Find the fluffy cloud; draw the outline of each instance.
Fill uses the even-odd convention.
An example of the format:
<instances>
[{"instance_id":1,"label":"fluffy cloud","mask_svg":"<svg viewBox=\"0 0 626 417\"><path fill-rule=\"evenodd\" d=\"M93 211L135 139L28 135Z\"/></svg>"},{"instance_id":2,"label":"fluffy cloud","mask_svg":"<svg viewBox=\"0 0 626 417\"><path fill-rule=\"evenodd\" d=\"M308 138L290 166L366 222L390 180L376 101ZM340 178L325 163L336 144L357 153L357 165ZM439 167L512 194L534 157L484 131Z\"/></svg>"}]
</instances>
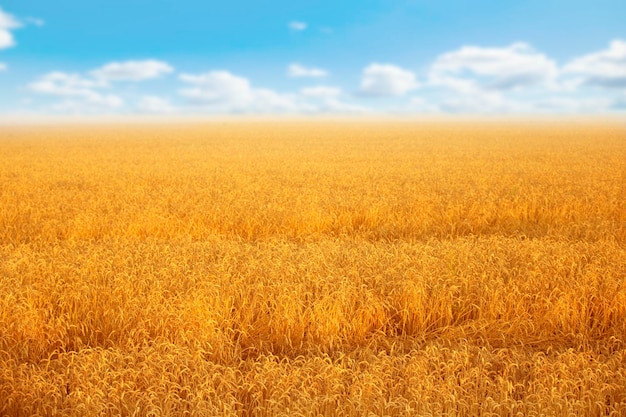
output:
<instances>
[{"instance_id":1,"label":"fluffy cloud","mask_svg":"<svg viewBox=\"0 0 626 417\"><path fill-rule=\"evenodd\" d=\"M36 93L49 95L63 98L66 100L54 106L54 110L75 112L80 111L95 111L100 109L107 110L119 108L123 105L123 100L116 95L108 94L103 94L96 89L102 88L104 84L98 81L84 78L77 74L70 74L62 72L52 72L42 77L28 86L29 90Z\"/></svg>"},{"instance_id":2,"label":"fluffy cloud","mask_svg":"<svg viewBox=\"0 0 626 417\"><path fill-rule=\"evenodd\" d=\"M363 113L371 111L368 108L355 104L342 101L338 98L343 94L341 88L322 85L302 88L299 93L301 98L306 101L300 105L302 111L310 113Z\"/></svg>"},{"instance_id":3,"label":"fluffy cloud","mask_svg":"<svg viewBox=\"0 0 626 417\"><path fill-rule=\"evenodd\" d=\"M459 95L444 99L439 103L438 108L445 112L452 113L480 114L491 113L503 113L526 112L532 109L532 104L508 99L498 92L485 92L479 94Z\"/></svg>"},{"instance_id":4,"label":"fluffy cloud","mask_svg":"<svg viewBox=\"0 0 626 417\"><path fill-rule=\"evenodd\" d=\"M297 94L284 94L268 89L253 87L248 79L233 74L227 71L214 71L197 75L183 74L179 77L183 82L190 84L190 88L180 89L179 94L187 99L192 105L207 111L222 113L322 113L361 113L368 110L364 107L341 101L337 98L342 92L339 88L324 86L319 86L304 88Z\"/></svg>"},{"instance_id":5,"label":"fluffy cloud","mask_svg":"<svg viewBox=\"0 0 626 417\"><path fill-rule=\"evenodd\" d=\"M11 47L15 45L15 41L13 36L11 30L21 27L21 23L16 19L12 15L5 12L0 8L0 49L3 49Z\"/></svg>"},{"instance_id":6,"label":"fluffy cloud","mask_svg":"<svg viewBox=\"0 0 626 417\"><path fill-rule=\"evenodd\" d=\"M4 71L7 70L7 65L4 63L0 62L0 71Z\"/></svg>"},{"instance_id":7,"label":"fluffy cloud","mask_svg":"<svg viewBox=\"0 0 626 417\"><path fill-rule=\"evenodd\" d=\"M437 57L430 70L430 83L434 85L442 85L465 93L473 91L478 87L487 90L502 91L519 89L525 87L544 85L549 85L554 82L559 72L556 63L545 55L534 50L529 44L519 42L504 48L488 48L473 46L465 46L458 50L445 53ZM471 74L471 78L466 75Z\"/></svg>"},{"instance_id":8,"label":"fluffy cloud","mask_svg":"<svg viewBox=\"0 0 626 417\"><path fill-rule=\"evenodd\" d=\"M320 85L321 86L308 87L301 89L300 92L303 96L307 97L318 98L327 98L338 97L342 92L340 88Z\"/></svg>"},{"instance_id":9,"label":"fluffy cloud","mask_svg":"<svg viewBox=\"0 0 626 417\"><path fill-rule=\"evenodd\" d=\"M308 25L307 24L306 22L298 21L292 21L290 22L289 22L288 26L291 30L298 31L302 31L306 29Z\"/></svg>"},{"instance_id":10,"label":"fluffy cloud","mask_svg":"<svg viewBox=\"0 0 626 417\"><path fill-rule=\"evenodd\" d=\"M92 95L81 100L71 99L67 99L59 103L57 103L52 106L52 110L64 113L98 113L115 110L123 106L123 100L117 96L113 95L107 95L95 94L97 95Z\"/></svg>"},{"instance_id":11,"label":"fluffy cloud","mask_svg":"<svg viewBox=\"0 0 626 417\"><path fill-rule=\"evenodd\" d=\"M314 78L325 77L329 74L326 70L320 68L310 67L306 67L298 63L294 63L288 66L288 76L293 77L310 77Z\"/></svg>"},{"instance_id":12,"label":"fluffy cloud","mask_svg":"<svg viewBox=\"0 0 626 417\"><path fill-rule=\"evenodd\" d=\"M171 104L169 100L156 96L143 96L137 106L138 110L142 112L149 113L172 113L176 111L176 108Z\"/></svg>"},{"instance_id":13,"label":"fluffy cloud","mask_svg":"<svg viewBox=\"0 0 626 417\"><path fill-rule=\"evenodd\" d=\"M359 94L365 96L401 96L415 89L419 86L414 73L399 67L389 64L382 64L374 63L364 68L360 87Z\"/></svg>"},{"instance_id":14,"label":"fluffy cloud","mask_svg":"<svg viewBox=\"0 0 626 417\"><path fill-rule=\"evenodd\" d=\"M626 41L620 40L614 40L610 44L608 49L604 50L577 58L566 64L563 69L563 74L575 74L582 77L581 82L586 85L598 86L606 88L626 89Z\"/></svg>"},{"instance_id":15,"label":"fluffy cloud","mask_svg":"<svg viewBox=\"0 0 626 417\"><path fill-rule=\"evenodd\" d=\"M83 97L88 96L93 92L93 88L102 87L102 84L92 80L84 78L77 74L71 74L63 72L53 72L45 75L38 80L28 86L30 90L39 93L70 97Z\"/></svg>"},{"instance_id":16,"label":"fluffy cloud","mask_svg":"<svg viewBox=\"0 0 626 417\"><path fill-rule=\"evenodd\" d=\"M369 108L351 103L347 103L338 99L334 97L326 97L316 106L312 107L312 112L319 113L340 113L347 114L345 113L357 114L366 113L371 111Z\"/></svg>"},{"instance_id":17,"label":"fluffy cloud","mask_svg":"<svg viewBox=\"0 0 626 417\"><path fill-rule=\"evenodd\" d=\"M102 80L113 81L139 81L156 78L175 71L168 63L155 60L145 60L143 61L112 62L91 72L94 77Z\"/></svg>"},{"instance_id":18,"label":"fluffy cloud","mask_svg":"<svg viewBox=\"0 0 626 417\"><path fill-rule=\"evenodd\" d=\"M192 102L198 104L227 104L233 107L244 107L253 100L252 95L252 89L249 82L246 78L236 76L227 71L212 71L201 75L183 74L179 77L182 81L192 85L193 87L180 90L180 94Z\"/></svg>"},{"instance_id":19,"label":"fluffy cloud","mask_svg":"<svg viewBox=\"0 0 626 417\"><path fill-rule=\"evenodd\" d=\"M289 112L298 110L296 99L293 95L281 94L269 89L253 88L248 79L233 74L227 71L212 71L200 75L182 74L179 78L184 82L190 84L190 88L180 89L179 94L187 99L192 104L210 111L223 112L258 112L262 113L273 112Z\"/></svg>"},{"instance_id":20,"label":"fluffy cloud","mask_svg":"<svg viewBox=\"0 0 626 417\"><path fill-rule=\"evenodd\" d=\"M124 101L118 96L114 94L105 94L102 90L111 87L110 83L114 81L140 81L155 78L173 71L172 67L165 62L153 60L137 61L113 62L92 71L86 76L57 71L49 73L28 85L28 89L35 93L63 98L63 101L52 106L52 110L66 112L85 113L114 110L123 107ZM143 111L150 112L169 112L173 110L168 102L153 96L145 96L139 103L138 108Z\"/></svg>"}]
</instances>

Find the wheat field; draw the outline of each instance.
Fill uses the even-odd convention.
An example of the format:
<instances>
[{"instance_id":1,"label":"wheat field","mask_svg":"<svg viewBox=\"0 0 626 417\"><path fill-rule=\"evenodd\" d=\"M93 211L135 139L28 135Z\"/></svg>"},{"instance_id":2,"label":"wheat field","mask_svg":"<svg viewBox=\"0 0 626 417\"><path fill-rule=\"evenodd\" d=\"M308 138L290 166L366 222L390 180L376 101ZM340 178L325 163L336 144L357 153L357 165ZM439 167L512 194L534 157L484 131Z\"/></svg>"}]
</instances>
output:
<instances>
[{"instance_id":1,"label":"wheat field","mask_svg":"<svg viewBox=\"0 0 626 417\"><path fill-rule=\"evenodd\" d=\"M625 416L626 408L626 125L615 122L392 122L218 121L204 124L29 126L0 126L0 416Z\"/></svg>"}]
</instances>

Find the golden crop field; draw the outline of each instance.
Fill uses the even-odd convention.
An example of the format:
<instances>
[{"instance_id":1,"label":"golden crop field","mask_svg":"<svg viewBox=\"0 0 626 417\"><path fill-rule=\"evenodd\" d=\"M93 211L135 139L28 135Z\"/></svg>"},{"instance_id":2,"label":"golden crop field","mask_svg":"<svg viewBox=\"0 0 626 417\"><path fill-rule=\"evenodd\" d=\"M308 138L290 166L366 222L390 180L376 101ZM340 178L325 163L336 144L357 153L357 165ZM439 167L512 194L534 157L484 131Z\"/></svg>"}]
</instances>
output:
<instances>
[{"instance_id":1,"label":"golden crop field","mask_svg":"<svg viewBox=\"0 0 626 417\"><path fill-rule=\"evenodd\" d=\"M0 126L0 416L625 416L626 408L626 125L615 122L250 122L217 122L201 124L42 126Z\"/></svg>"}]
</instances>

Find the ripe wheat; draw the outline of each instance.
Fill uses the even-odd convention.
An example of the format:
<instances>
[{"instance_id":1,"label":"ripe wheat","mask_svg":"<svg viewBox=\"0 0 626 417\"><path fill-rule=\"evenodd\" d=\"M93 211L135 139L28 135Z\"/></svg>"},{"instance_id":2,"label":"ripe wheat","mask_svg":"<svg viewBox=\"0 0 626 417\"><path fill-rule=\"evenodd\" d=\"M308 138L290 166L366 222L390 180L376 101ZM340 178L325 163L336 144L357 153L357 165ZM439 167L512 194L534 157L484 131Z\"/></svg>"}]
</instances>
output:
<instances>
[{"instance_id":1,"label":"ripe wheat","mask_svg":"<svg viewBox=\"0 0 626 417\"><path fill-rule=\"evenodd\" d=\"M0 127L0 416L48 415L339 416L389 415L504 416L626 416L626 127L615 123L348 123L250 122L183 126Z\"/></svg>"}]
</instances>

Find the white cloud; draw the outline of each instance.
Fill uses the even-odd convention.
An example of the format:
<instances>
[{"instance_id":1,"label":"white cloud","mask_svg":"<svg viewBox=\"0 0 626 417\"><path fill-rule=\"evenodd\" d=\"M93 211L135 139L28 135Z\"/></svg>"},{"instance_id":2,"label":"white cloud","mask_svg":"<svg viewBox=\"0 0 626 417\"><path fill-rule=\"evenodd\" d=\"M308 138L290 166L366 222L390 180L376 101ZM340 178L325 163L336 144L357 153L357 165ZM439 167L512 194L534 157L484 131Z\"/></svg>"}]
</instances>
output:
<instances>
[{"instance_id":1,"label":"white cloud","mask_svg":"<svg viewBox=\"0 0 626 417\"><path fill-rule=\"evenodd\" d=\"M439 109L445 112L452 113L479 114L510 113L599 113L609 110L615 103L607 97L553 96L535 98L515 99L507 97L499 92L490 91L475 94L459 95L443 99L438 105Z\"/></svg>"},{"instance_id":2,"label":"white cloud","mask_svg":"<svg viewBox=\"0 0 626 417\"><path fill-rule=\"evenodd\" d=\"M289 94L281 94L269 89L252 89L252 95L253 99L252 104L252 110L263 112L271 112L278 111L289 112L298 111L298 105L294 96Z\"/></svg>"},{"instance_id":3,"label":"white cloud","mask_svg":"<svg viewBox=\"0 0 626 417\"><path fill-rule=\"evenodd\" d=\"M93 76L99 79L110 81L139 81L156 78L175 71L168 63L155 60L145 60L143 61L112 62L91 72Z\"/></svg>"},{"instance_id":4,"label":"white cloud","mask_svg":"<svg viewBox=\"0 0 626 417\"><path fill-rule=\"evenodd\" d=\"M529 44L518 42L503 48L468 46L439 55L430 68L428 85L432 87L443 87L449 93L439 100L437 105L442 111L454 113L505 113L546 111L550 112L561 111L583 111L592 107L592 100L583 101L573 98L545 98L546 92L574 92L582 81L571 79L562 79L559 68L554 60L535 50ZM604 104L596 101L596 105Z\"/></svg>"},{"instance_id":5,"label":"white cloud","mask_svg":"<svg viewBox=\"0 0 626 417\"><path fill-rule=\"evenodd\" d=\"M32 17L27 17L25 20L26 23L34 25L39 27L44 26L45 22L43 19Z\"/></svg>"},{"instance_id":6,"label":"white cloud","mask_svg":"<svg viewBox=\"0 0 626 417\"><path fill-rule=\"evenodd\" d=\"M35 82L29 85L30 90L38 93L55 95L69 97L83 97L88 96L93 92L93 88L102 87L103 85L93 80L87 79L82 77L78 74L71 74L63 72L53 72L45 75Z\"/></svg>"},{"instance_id":7,"label":"white cloud","mask_svg":"<svg viewBox=\"0 0 626 417\"><path fill-rule=\"evenodd\" d=\"M363 96L401 96L415 89L419 86L414 73L394 65L388 64L383 64L373 63L364 69L359 92Z\"/></svg>"},{"instance_id":8,"label":"white cloud","mask_svg":"<svg viewBox=\"0 0 626 417\"><path fill-rule=\"evenodd\" d=\"M15 41L11 30L21 27L21 23L15 18L12 15L5 12L0 8L0 49L3 49L15 46Z\"/></svg>"},{"instance_id":9,"label":"white cloud","mask_svg":"<svg viewBox=\"0 0 626 417\"><path fill-rule=\"evenodd\" d=\"M6 71L8 67L7 66L5 63L0 62L0 71Z\"/></svg>"},{"instance_id":10,"label":"white cloud","mask_svg":"<svg viewBox=\"0 0 626 417\"><path fill-rule=\"evenodd\" d=\"M0 27L0 49L3 49L11 47L15 45L15 42L12 34L8 30L2 29Z\"/></svg>"},{"instance_id":11,"label":"white cloud","mask_svg":"<svg viewBox=\"0 0 626 417\"><path fill-rule=\"evenodd\" d=\"M437 57L430 70L430 83L434 85L441 85L464 92L468 92L479 86L486 90L515 90L526 87L537 86L548 86L553 83L558 75L558 68L555 62L543 54L536 51L526 43L519 42L503 48L487 48L475 46L466 46L454 51L445 53Z\"/></svg>"},{"instance_id":12,"label":"white cloud","mask_svg":"<svg viewBox=\"0 0 626 417\"><path fill-rule=\"evenodd\" d=\"M308 26L306 22L298 21L293 21L289 22L288 26L291 30L298 31L304 31L307 27Z\"/></svg>"},{"instance_id":13,"label":"white cloud","mask_svg":"<svg viewBox=\"0 0 626 417\"><path fill-rule=\"evenodd\" d=\"M443 87L453 91L457 93L466 94L471 94L480 93L481 89L477 82L471 79L467 79L448 76L444 76L437 74L433 74L431 73L428 84L431 86L439 87Z\"/></svg>"},{"instance_id":14,"label":"white cloud","mask_svg":"<svg viewBox=\"0 0 626 417\"><path fill-rule=\"evenodd\" d=\"M414 111L422 113L432 113L439 112L440 110L439 106L435 104L428 101L421 97L414 97L409 100L408 111Z\"/></svg>"},{"instance_id":15,"label":"white cloud","mask_svg":"<svg viewBox=\"0 0 626 417\"><path fill-rule=\"evenodd\" d=\"M300 92L303 96L307 97L318 98L323 98L336 97L341 95L342 91L340 88L320 85L321 86L308 87L301 89Z\"/></svg>"},{"instance_id":16,"label":"white cloud","mask_svg":"<svg viewBox=\"0 0 626 417\"><path fill-rule=\"evenodd\" d=\"M526 112L532 109L532 104L508 99L498 92L484 92L475 94L459 95L443 99L438 105L439 109L445 112L454 113L479 114L494 113L503 113Z\"/></svg>"},{"instance_id":17,"label":"white cloud","mask_svg":"<svg viewBox=\"0 0 626 417\"><path fill-rule=\"evenodd\" d=\"M187 99L191 103L210 111L221 112L290 112L298 110L298 103L293 95L281 94L269 89L253 88L248 79L233 74L227 71L213 71L198 75L183 74L179 77L184 83L192 84L190 88L180 89L179 94Z\"/></svg>"},{"instance_id":18,"label":"white cloud","mask_svg":"<svg viewBox=\"0 0 626 417\"><path fill-rule=\"evenodd\" d=\"M251 87L249 81L245 78L236 76L227 71L212 71L201 75L183 74L179 77L182 81L192 85L194 87L180 90L180 94L194 103L201 104L222 104L226 103L233 107L245 107L252 99Z\"/></svg>"},{"instance_id":19,"label":"white cloud","mask_svg":"<svg viewBox=\"0 0 626 417\"><path fill-rule=\"evenodd\" d=\"M337 99L341 92L340 88L324 86L318 86L301 89L300 94L283 94L269 89L253 87L248 79L233 74L227 71L214 71L197 75L183 74L179 77L184 83L191 84L189 88L180 89L179 94L184 97L193 105L207 111L222 113L323 113L361 113L368 110L364 107L344 102Z\"/></svg>"},{"instance_id":20,"label":"white cloud","mask_svg":"<svg viewBox=\"0 0 626 417\"><path fill-rule=\"evenodd\" d=\"M342 101L337 98L343 94L342 90L337 87L319 85L317 86L307 87L300 89L300 96L305 102L300 104L300 109L305 112L310 113L364 113L370 111L368 108L358 105Z\"/></svg>"},{"instance_id":21,"label":"white cloud","mask_svg":"<svg viewBox=\"0 0 626 417\"><path fill-rule=\"evenodd\" d=\"M341 101L334 97L328 97L323 99L321 103L316 106L314 112L323 113L365 113L370 112L370 109L366 107L345 102Z\"/></svg>"},{"instance_id":22,"label":"white cloud","mask_svg":"<svg viewBox=\"0 0 626 417\"><path fill-rule=\"evenodd\" d=\"M45 74L31 83L27 87L30 91L38 94L61 98L61 101L52 105L51 109L56 112L75 113L98 113L118 110L124 106L124 100L119 96L108 92L112 81L133 80L138 81L156 77L164 73L168 73L174 70L168 65L159 61L151 60L147 61L131 61L108 64L91 72L86 76L75 73L69 73L58 71ZM137 109L144 112L157 113L169 113L176 110L167 100L156 96L146 95L137 102Z\"/></svg>"},{"instance_id":23,"label":"white cloud","mask_svg":"<svg viewBox=\"0 0 626 417\"><path fill-rule=\"evenodd\" d=\"M52 106L52 110L67 113L99 113L114 110L122 107L124 103L122 99L115 95L106 95L96 94L84 98L83 100L69 99L65 100Z\"/></svg>"},{"instance_id":24,"label":"white cloud","mask_svg":"<svg viewBox=\"0 0 626 417\"><path fill-rule=\"evenodd\" d=\"M139 102L137 107L141 112L152 113L172 113L176 111L176 108L171 104L169 100L161 97L155 96L143 96Z\"/></svg>"},{"instance_id":25,"label":"white cloud","mask_svg":"<svg viewBox=\"0 0 626 417\"><path fill-rule=\"evenodd\" d=\"M572 113L594 113L606 111L611 108L614 103L611 99L605 98L571 97L550 97L536 101L533 105L533 109L537 111L563 112Z\"/></svg>"},{"instance_id":26,"label":"white cloud","mask_svg":"<svg viewBox=\"0 0 626 417\"><path fill-rule=\"evenodd\" d=\"M300 64L296 63L291 63L288 68L288 76L293 77L308 77L315 78L326 77L329 73L325 70L320 68L310 67L306 67Z\"/></svg>"},{"instance_id":27,"label":"white cloud","mask_svg":"<svg viewBox=\"0 0 626 417\"><path fill-rule=\"evenodd\" d=\"M563 74L575 74L581 76L580 82L583 84L609 88L626 89L626 41L620 40L613 40L610 44L608 49L582 56L573 60L565 65L563 69Z\"/></svg>"},{"instance_id":28,"label":"white cloud","mask_svg":"<svg viewBox=\"0 0 626 417\"><path fill-rule=\"evenodd\" d=\"M96 90L105 85L101 82L84 78L77 74L70 74L62 72L53 72L43 76L38 80L28 85L29 90L36 93L66 98L66 100L61 103L54 105L53 109L59 111L84 112L96 111L100 109L115 109L123 106L123 101L120 97L110 94L103 94Z\"/></svg>"}]
</instances>

